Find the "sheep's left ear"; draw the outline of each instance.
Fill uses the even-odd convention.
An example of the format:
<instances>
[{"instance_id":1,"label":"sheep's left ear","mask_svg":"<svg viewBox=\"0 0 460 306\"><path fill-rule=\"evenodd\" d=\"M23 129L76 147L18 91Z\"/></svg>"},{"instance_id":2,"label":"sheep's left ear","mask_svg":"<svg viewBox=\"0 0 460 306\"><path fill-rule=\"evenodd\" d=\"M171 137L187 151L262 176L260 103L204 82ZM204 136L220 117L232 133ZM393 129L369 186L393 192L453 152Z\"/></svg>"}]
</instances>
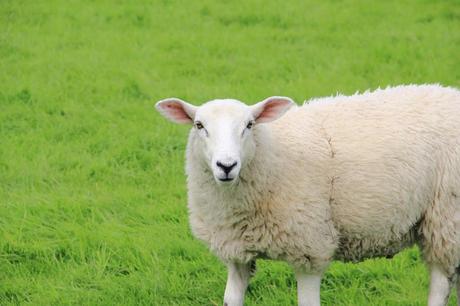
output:
<instances>
[{"instance_id":1,"label":"sheep's left ear","mask_svg":"<svg viewBox=\"0 0 460 306\"><path fill-rule=\"evenodd\" d=\"M177 98L169 98L157 102L155 106L158 111L165 117L171 121L176 123L183 124L189 124L193 123L196 111L198 107L197 107Z\"/></svg>"},{"instance_id":2,"label":"sheep's left ear","mask_svg":"<svg viewBox=\"0 0 460 306\"><path fill-rule=\"evenodd\" d=\"M295 105L294 101L288 97L274 96L275 97L270 97L252 106L251 105L253 115L256 123L263 123L272 121L277 119L283 115L288 109Z\"/></svg>"}]
</instances>

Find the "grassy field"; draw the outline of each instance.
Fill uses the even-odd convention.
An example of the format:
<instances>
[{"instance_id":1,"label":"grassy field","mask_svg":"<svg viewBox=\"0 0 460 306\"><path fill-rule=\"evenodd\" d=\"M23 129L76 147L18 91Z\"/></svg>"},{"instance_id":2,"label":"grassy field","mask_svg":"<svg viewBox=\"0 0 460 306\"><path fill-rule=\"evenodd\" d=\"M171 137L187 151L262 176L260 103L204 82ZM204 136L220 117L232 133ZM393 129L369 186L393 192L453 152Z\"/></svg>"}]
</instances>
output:
<instances>
[{"instance_id":1,"label":"grassy field","mask_svg":"<svg viewBox=\"0 0 460 306\"><path fill-rule=\"evenodd\" d=\"M187 219L184 168L184 151L188 127L171 125L155 112L153 106L158 99L175 96L198 104L215 97L233 97L252 103L272 95L290 96L299 103L313 96L347 93L393 84L434 82L460 87L460 4L459 0L443 1L223 1L42 1L1 0L0 9L0 305L221 305L226 276L224 266L199 242L191 236ZM392 260L370 260L360 264L333 263L322 282L322 301L324 305L426 305L428 277L418 251L415 247L402 253ZM259 272L251 282L246 305L294 305L296 300L296 286L292 270L282 262L258 261ZM449 305L457 305L454 293Z\"/></svg>"}]
</instances>

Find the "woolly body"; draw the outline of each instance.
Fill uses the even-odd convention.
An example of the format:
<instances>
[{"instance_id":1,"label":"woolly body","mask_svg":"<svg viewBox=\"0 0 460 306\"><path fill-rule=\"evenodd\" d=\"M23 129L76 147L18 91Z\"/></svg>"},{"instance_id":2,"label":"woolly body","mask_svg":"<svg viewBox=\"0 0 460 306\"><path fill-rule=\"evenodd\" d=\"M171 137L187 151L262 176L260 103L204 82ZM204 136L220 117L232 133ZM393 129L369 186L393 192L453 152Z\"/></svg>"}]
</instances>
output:
<instances>
[{"instance_id":1,"label":"woolly body","mask_svg":"<svg viewBox=\"0 0 460 306\"><path fill-rule=\"evenodd\" d=\"M206 165L197 157L198 144L194 129L190 133L187 149L186 164L191 229L195 236L202 240L224 261L247 263L259 257L283 260L300 269L311 272L322 272L333 259L357 261L368 257L391 256L414 242L419 243L428 262L437 264L450 276L460 264L460 92L454 89L433 85L418 86L402 86L353 95L315 99L302 106L293 108L277 121L255 125L256 155L242 169L237 183L227 188L218 186Z\"/></svg>"}]
</instances>

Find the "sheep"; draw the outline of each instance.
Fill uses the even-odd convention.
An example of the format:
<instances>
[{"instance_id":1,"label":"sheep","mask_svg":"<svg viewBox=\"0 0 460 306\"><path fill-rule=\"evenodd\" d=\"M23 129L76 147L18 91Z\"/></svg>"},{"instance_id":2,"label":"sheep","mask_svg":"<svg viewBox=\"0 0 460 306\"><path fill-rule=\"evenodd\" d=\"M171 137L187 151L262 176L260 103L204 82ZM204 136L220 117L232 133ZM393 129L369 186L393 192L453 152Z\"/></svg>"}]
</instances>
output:
<instances>
[{"instance_id":1,"label":"sheep","mask_svg":"<svg viewBox=\"0 0 460 306\"><path fill-rule=\"evenodd\" d=\"M322 276L332 260L357 262L370 257L390 257L409 246L418 244L431 273L428 305L446 305L454 282L460 295L460 90L438 85L405 85L358 94L314 99L299 107L288 97L271 97L251 106L232 99L213 100L198 107L176 98L165 99L156 104L157 111L173 122L193 125L189 135L186 153L189 221L193 234L205 243L228 266L228 276L224 296L224 306L242 305L249 280L254 271L256 258L262 258L286 261L295 269L299 305L320 305L320 284Z\"/></svg>"}]
</instances>

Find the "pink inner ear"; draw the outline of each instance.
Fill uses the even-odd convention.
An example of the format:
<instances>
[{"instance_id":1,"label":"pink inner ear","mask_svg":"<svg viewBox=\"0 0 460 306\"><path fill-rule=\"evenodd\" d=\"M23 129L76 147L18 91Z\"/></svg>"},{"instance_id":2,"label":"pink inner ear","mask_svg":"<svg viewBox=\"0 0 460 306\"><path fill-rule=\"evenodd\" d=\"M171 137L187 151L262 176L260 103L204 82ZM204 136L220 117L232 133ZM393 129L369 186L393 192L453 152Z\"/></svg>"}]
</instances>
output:
<instances>
[{"instance_id":1,"label":"pink inner ear","mask_svg":"<svg viewBox=\"0 0 460 306\"><path fill-rule=\"evenodd\" d=\"M256 120L257 121L261 123L266 122L273 120L277 118L285 112L286 108L290 103L288 101L284 100L271 100L266 103L262 112L258 117Z\"/></svg>"},{"instance_id":2,"label":"pink inner ear","mask_svg":"<svg viewBox=\"0 0 460 306\"><path fill-rule=\"evenodd\" d=\"M181 103L177 102L168 102L161 105L163 112L163 113L173 120L183 123L185 123L192 122L191 118L188 116L183 107Z\"/></svg>"},{"instance_id":3,"label":"pink inner ear","mask_svg":"<svg viewBox=\"0 0 460 306\"><path fill-rule=\"evenodd\" d=\"M280 107L280 102L276 101L275 101L268 103L264 109L264 110L259 118L261 117L264 118L271 118L275 116L276 116L278 108Z\"/></svg>"}]
</instances>

